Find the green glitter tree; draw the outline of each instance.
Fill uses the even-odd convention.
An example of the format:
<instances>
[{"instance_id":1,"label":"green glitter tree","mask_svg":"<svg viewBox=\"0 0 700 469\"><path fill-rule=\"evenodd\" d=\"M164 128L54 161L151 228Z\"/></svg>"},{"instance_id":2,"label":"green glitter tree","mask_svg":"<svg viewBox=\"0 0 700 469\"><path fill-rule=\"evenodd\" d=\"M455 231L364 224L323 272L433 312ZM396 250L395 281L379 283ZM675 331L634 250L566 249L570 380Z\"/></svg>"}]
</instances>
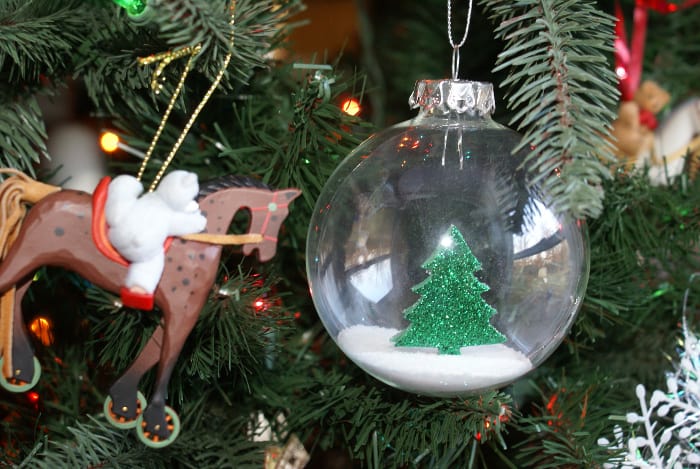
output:
<instances>
[{"instance_id":1,"label":"green glitter tree","mask_svg":"<svg viewBox=\"0 0 700 469\"><path fill-rule=\"evenodd\" d=\"M481 269L481 264L471 251L459 230L453 224L441 240L440 245L433 254L422 266L429 273L429 277L413 287L412 291L422 296L416 302L404 311L405 318L411 322L408 328L393 338L396 346L419 347L437 347L440 354L460 354L460 347L501 343L507 339L490 324L490 318L498 312L482 298L481 294L489 290L489 286L480 281L473 273Z\"/></svg>"}]
</instances>

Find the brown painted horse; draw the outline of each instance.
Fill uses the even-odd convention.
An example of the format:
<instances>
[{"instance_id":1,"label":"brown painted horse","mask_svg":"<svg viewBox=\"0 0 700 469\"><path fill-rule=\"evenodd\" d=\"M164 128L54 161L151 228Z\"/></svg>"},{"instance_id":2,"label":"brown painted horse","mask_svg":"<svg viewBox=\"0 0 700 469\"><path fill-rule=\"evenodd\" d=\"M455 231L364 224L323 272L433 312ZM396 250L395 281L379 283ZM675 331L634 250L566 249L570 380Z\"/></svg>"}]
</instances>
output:
<instances>
[{"instance_id":1,"label":"brown painted horse","mask_svg":"<svg viewBox=\"0 0 700 469\"><path fill-rule=\"evenodd\" d=\"M176 238L167 252L164 272L155 294L155 303L162 312L162 322L130 367L111 387L104 411L111 423L121 428L135 427L142 441L151 446L165 446L174 440L180 430L177 415L165 404L167 387L173 368L185 341L194 325L214 283L222 250L220 245ZM37 268L48 265L62 267L76 272L94 284L113 292L119 292L127 271L126 267L104 256L96 247L91 234L92 211L92 195L72 190L63 190L44 197L31 208L14 243L0 266L0 293L17 286L13 309L12 344L12 377L6 377L0 371L0 385L14 391L24 391L38 380L39 370L22 320L21 301ZM295 189L274 191L246 179L227 176L203 185L198 198L200 209L207 219L205 233L226 234L237 210L246 208L250 210L250 233L263 234L263 242L243 245L243 254L250 255L256 248L261 262L269 259L275 254L278 230L288 213L288 204L301 193ZM147 407L143 398L137 391L138 383L144 373L158 363L156 385Z\"/></svg>"}]
</instances>

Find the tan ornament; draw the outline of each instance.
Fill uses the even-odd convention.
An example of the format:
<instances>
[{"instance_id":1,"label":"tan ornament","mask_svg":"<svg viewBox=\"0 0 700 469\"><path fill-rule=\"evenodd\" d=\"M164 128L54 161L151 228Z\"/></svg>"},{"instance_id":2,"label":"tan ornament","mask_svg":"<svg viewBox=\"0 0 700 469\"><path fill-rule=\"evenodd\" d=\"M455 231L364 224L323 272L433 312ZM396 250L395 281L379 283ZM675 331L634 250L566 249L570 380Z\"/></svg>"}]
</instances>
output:
<instances>
[{"instance_id":1,"label":"tan ornament","mask_svg":"<svg viewBox=\"0 0 700 469\"><path fill-rule=\"evenodd\" d=\"M282 448L278 446L274 446L268 447L265 451L265 460L264 469L300 469L304 468L311 458L303 445L296 435L291 435L286 445Z\"/></svg>"},{"instance_id":2,"label":"tan ornament","mask_svg":"<svg viewBox=\"0 0 700 469\"><path fill-rule=\"evenodd\" d=\"M656 114L667 105L671 96L654 81L645 81L639 88L635 95L634 101L621 102L617 119L613 122L612 133L616 150L616 154L623 168L627 170L648 168L650 181L654 184L667 184L670 179L681 174L686 166L691 167L700 152L700 98L693 98L673 108L659 125L656 119Z\"/></svg>"}]
</instances>

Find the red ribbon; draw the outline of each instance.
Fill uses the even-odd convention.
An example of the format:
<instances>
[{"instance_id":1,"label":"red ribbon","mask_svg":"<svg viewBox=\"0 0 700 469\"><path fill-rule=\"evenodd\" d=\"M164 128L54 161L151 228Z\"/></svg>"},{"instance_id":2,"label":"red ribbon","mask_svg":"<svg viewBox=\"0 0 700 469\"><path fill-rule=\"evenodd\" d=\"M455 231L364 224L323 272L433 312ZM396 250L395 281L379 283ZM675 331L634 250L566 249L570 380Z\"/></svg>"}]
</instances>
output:
<instances>
[{"instance_id":1,"label":"red ribbon","mask_svg":"<svg viewBox=\"0 0 700 469\"><path fill-rule=\"evenodd\" d=\"M665 0L637 0L635 4L633 23L634 27L631 44L628 43L622 10L618 0L615 2L615 14L617 19L616 28L615 51L615 70L620 80L619 85L623 101L632 100L640 84L647 26L648 10L650 9L661 14L668 14L700 4L700 0L687 0L680 4L669 3Z\"/></svg>"}]
</instances>

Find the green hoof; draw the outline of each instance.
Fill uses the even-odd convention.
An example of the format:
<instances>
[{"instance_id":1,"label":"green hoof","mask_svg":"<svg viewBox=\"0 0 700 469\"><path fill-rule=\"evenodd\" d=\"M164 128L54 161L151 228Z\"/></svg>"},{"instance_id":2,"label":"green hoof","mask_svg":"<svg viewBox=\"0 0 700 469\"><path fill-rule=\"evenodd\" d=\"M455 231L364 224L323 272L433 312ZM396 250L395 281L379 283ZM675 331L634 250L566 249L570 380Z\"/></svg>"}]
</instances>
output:
<instances>
[{"instance_id":1,"label":"green hoof","mask_svg":"<svg viewBox=\"0 0 700 469\"><path fill-rule=\"evenodd\" d=\"M139 440L147 446L154 448L162 448L171 444L176 439L180 432L180 421L176 412L170 406L165 406L165 410L167 425L171 433L166 439L161 439L156 435L150 433L145 430L146 423L143 419L143 414L138 417L136 429Z\"/></svg>"},{"instance_id":2,"label":"green hoof","mask_svg":"<svg viewBox=\"0 0 700 469\"><path fill-rule=\"evenodd\" d=\"M18 393L25 392L31 389L38 383L41 373L41 367L39 362L37 358L33 357L34 370L34 374L31 381L27 383L18 385L11 383L0 371L0 386L5 389L11 392ZM0 370L2 367L4 357L0 357Z\"/></svg>"},{"instance_id":3,"label":"green hoof","mask_svg":"<svg viewBox=\"0 0 700 469\"><path fill-rule=\"evenodd\" d=\"M113 426L120 429L130 429L136 427L138 419L146 407L147 403L145 396L139 391L137 393L137 417L131 420L128 420L114 413L112 409L113 402L111 396L108 395L104 403L103 408L104 414L108 422Z\"/></svg>"}]
</instances>

